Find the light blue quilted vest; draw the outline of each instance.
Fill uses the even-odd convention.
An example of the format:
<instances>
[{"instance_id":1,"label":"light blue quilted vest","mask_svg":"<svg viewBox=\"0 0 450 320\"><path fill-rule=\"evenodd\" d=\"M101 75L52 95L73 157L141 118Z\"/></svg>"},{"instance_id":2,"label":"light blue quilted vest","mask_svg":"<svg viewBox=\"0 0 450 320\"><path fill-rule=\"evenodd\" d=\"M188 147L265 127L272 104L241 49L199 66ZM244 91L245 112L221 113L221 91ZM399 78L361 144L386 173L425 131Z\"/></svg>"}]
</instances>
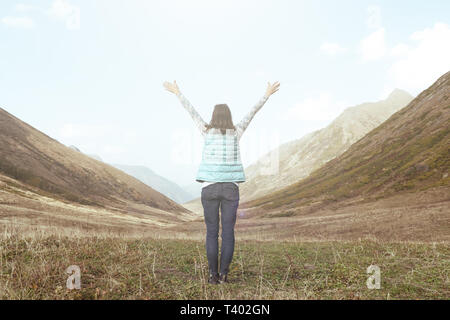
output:
<instances>
[{"instance_id":1,"label":"light blue quilted vest","mask_svg":"<svg viewBox=\"0 0 450 320\"><path fill-rule=\"evenodd\" d=\"M210 129L205 136L202 159L197 175L196 180L200 182L206 181L211 182L244 182L245 180L244 168L241 162L239 143L237 136L234 130L229 130L226 134L222 135L220 130Z\"/></svg>"}]
</instances>

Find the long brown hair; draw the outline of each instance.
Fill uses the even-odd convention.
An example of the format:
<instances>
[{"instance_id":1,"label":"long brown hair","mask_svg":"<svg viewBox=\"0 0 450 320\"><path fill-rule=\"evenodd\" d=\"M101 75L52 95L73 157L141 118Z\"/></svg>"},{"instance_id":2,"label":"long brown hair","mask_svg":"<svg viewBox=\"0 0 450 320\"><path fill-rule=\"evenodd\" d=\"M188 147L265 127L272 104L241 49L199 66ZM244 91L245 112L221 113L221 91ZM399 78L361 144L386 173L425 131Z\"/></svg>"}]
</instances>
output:
<instances>
[{"instance_id":1,"label":"long brown hair","mask_svg":"<svg viewBox=\"0 0 450 320\"><path fill-rule=\"evenodd\" d=\"M206 126L207 130L214 128L220 129L222 134L225 134L227 129L231 129L235 130L235 127L232 120L232 115L230 110L227 104L219 104L215 105L214 109L210 123Z\"/></svg>"}]
</instances>

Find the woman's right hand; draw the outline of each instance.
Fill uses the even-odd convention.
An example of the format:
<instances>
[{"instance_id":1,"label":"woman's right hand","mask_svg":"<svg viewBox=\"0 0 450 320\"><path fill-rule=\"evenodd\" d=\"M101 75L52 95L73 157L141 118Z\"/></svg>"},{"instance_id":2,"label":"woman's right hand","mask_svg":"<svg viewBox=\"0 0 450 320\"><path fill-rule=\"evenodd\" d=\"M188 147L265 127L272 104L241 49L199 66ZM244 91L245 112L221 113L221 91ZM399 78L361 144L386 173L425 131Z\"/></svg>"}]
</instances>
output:
<instances>
[{"instance_id":1,"label":"woman's right hand","mask_svg":"<svg viewBox=\"0 0 450 320\"><path fill-rule=\"evenodd\" d=\"M176 80L174 80L174 83L171 83L166 81L163 85L166 89L167 90L172 93L176 95L179 95L180 91L178 86L176 82Z\"/></svg>"},{"instance_id":2,"label":"woman's right hand","mask_svg":"<svg viewBox=\"0 0 450 320\"><path fill-rule=\"evenodd\" d=\"M265 96L269 97L277 91L279 90L280 83L278 81L273 84L272 85L269 81L268 84L268 85Z\"/></svg>"}]
</instances>

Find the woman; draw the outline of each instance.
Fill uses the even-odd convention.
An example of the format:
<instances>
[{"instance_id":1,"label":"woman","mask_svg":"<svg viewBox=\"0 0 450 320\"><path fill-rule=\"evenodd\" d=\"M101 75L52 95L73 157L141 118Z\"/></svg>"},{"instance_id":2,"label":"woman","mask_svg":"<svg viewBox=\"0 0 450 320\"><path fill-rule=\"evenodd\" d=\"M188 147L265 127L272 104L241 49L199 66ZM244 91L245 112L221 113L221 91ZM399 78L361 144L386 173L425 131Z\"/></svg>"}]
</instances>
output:
<instances>
[{"instance_id":1,"label":"woman","mask_svg":"<svg viewBox=\"0 0 450 320\"><path fill-rule=\"evenodd\" d=\"M184 107L188 111L204 137L204 143L202 160L195 180L202 183L201 199L204 210L204 216L207 230L206 241L206 249L210 274L209 283L214 284L226 282L234 251L235 238L234 231L237 210L239 203L239 183L245 182L245 176L240 156L239 141L242 135L255 115L261 108L272 94L279 90L279 82L273 84L269 83L265 94L243 119L237 125L233 124L232 117L229 107L225 104L219 104L215 106L210 123L205 122L186 98L181 92L175 80L174 83L165 82L164 87L178 97ZM218 262L218 237L220 219L222 222L222 241L220 263L220 272ZM219 208L221 212L221 220L219 216Z\"/></svg>"}]
</instances>

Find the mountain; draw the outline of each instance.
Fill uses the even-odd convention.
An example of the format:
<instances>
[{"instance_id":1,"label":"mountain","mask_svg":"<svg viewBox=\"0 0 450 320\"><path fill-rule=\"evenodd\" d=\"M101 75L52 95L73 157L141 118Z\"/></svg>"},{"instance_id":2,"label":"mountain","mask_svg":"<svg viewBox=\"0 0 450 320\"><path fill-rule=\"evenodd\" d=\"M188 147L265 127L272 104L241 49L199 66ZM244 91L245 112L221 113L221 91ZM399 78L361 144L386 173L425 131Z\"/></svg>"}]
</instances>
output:
<instances>
[{"instance_id":1,"label":"mountain","mask_svg":"<svg viewBox=\"0 0 450 320\"><path fill-rule=\"evenodd\" d=\"M344 152L354 143L391 116L392 114L406 106L413 98L410 94L397 88L384 100L378 102L366 103L348 108L331 123L326 127L306 135L300 139L281 145L277 150L269 152L255 163L246 168L247 181L240 186L241 197L245 202L270 193L296 182L303 178L307 177L310 173ZM270 163L272 155L278 153L279 161L278 173L273 174L264 174L264 168Z\"/></svg>"},{"instance_id":2,"label":"mountain","mask_svg":"<svg viewBox=\"0 0 450 320\"><path fill-rule=\"evenodd\" d=\"M94 159L98 161L103 162L102 158L99 156L95 154L86 154L89 156Z\"/></svg>"},{"instance_id":3,"label":"mountain","mask_svg":"<svg viewBox=\"0 0 450 320\"><path fill-rule=\"evenodd\" d=\"M198 198L201 196L202 184L198 182L197 182L190 183L192 184L182 186L183 189L191 195L191 197L188 201Z\"/></svg>"},{"instance_id":4,"label":"mountain","mask_svg":"<svg viewBox=\"0 0 450 320\"><path fill-rule=\"evenodd\" d=\"M98 155L94 154L85 154L88 155L90 157L94 159L102 162L103 160ZM72 145L68 147L78 152L82 153L82 151L77 147Z\"/></svg>"},{"instance_id":5,"label":"mountain","mask_svg":"<svg viewBox=\"0 0 450 320\"><path fill-rule=\"evenodd\" d=\"M350 203L375 201L393 196L399 197L403 194L416 194L410 201L415 201L423 196L427 190L442 190L443 203L449 200L450 138L450 71L436 81L431 87L424 91L407 106L394 114L386 121L355 143L343 154L329 162L305 179L273 193L242 204L242 208L257 208L261 212L277 211L296 215L305 208L309 208L308 213L328 205L338 205L342 202ZM425 214L426 210L421 207L420 214ZM438 210L435 215L435 221L440 214ZM399 206L407 206L408 202L404 202Z\"/></svg>"},{"instance_id":6,"label":"mountain","mask_svg":"<svg viewBox=\"0 0 450 320\"><path fill-rule=\"evenodd\" d=\"M110 208L123 213L146 214L153 214L157 212L162 217L172 217L188 214L187 210L170 199L129 175L109 165L91 158L76 150L62 144L10 114L0 107L0 176L2 181L0 191L11 190L24 196L29 192L38 193L46 197L46 201L51 199L102 208ZM18 187L22 190L12 190Z\"/></svg>"},{"instance_id":7,"label":"mountain","mask_svg":"<svg viewBox=\"0 0 450 320\"><path fill-rule=\"evenodd\" d=\"M81 152L80 149L79 149L75 146L73 145L71 145L68 147L76 151Z\"/></svg>"},{"instance_id":8,"label":"mountain","mask_svg":"<svg viewBox=\"0 0 450 320\"><path fill-rule=\"evenodd\" d=\"M193 196L175 183L165 178L160 176L155 173L150 169L144 166L135 166L129 165L111 164L115 167L136 178L174 201L178 203L183 203L192 199Z\"/></svg>"},{"instance_id":9,"label":"mountain","mask_svg":"<svg viewBox=\"0 0 450 320\"><path fill-rule=\"evenodd\" d=\"M175 183L165 178L160 176L155 173L150 169L144 166L121 165L119 164L110 164L120 170L134 177L140 181L151 187L157 191L163 194L172 200L178 203L183 203L191 200L195 197L189 193ZM103 161L98 155L92 154L87 154L88 156L101 162ZM74 150L81 152L78 148L74 146L69 146Z\"/></svg>"}]
</instances>

